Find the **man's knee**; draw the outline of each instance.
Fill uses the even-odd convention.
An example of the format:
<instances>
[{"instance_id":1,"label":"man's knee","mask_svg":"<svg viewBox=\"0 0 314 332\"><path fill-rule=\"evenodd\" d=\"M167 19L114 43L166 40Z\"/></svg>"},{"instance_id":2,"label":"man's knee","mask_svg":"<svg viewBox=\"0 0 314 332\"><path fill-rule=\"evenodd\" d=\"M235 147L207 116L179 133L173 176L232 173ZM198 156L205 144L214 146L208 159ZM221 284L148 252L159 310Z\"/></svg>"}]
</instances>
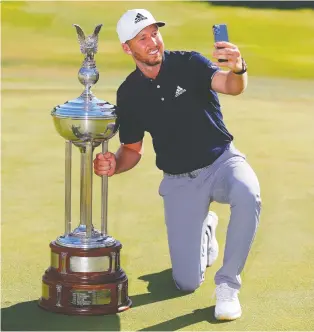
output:
<instances>
[{"instance_id":1,"label":"man's knee","mask_svg":"<svg viewBox=\"0 0 314 332\"><path fill-rule=\"evenodd\" d=\"M231 198L231 205L238 205L238 204L246 206L250 206L256 209L260 210L261 208L261 202L260 189L258 185L250 185L252 186L242 183L238 183L233 189L231 193L232 197Z\"/></svg>"},{"instance_id":2,"label":"man's knee","mask_svg":"<svg viewBox=\"0 0 314 332\"><path fill-rule=\"evenodd\" d=\"M198 278L191 279L191 278L188 279L183 276L184 277L179 277L173 278L175 284L178 289L185 292L193 292L198 288L199 288L203 281L200 277Z\"/></svg>"}]
</instances>

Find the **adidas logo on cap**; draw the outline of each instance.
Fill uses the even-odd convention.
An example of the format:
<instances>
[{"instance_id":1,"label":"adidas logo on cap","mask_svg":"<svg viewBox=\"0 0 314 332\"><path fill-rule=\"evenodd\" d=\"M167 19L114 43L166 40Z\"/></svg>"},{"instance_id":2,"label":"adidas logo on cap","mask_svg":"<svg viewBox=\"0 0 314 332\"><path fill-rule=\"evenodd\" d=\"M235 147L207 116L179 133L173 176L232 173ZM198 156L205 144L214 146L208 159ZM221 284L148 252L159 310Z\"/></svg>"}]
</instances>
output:
<instances>
[{"instance_id":1,"label":"adidas logo on cap","mask_svg":"<svg viewBox=\"0 0 314 332\"><path fill-rule=\"evenodd\" d=\"M138 13L135 18L135 21L133 22L138 23L143 20L147 19L148 18L142 15L143 14Z\"/></svg>"}]
</instances>

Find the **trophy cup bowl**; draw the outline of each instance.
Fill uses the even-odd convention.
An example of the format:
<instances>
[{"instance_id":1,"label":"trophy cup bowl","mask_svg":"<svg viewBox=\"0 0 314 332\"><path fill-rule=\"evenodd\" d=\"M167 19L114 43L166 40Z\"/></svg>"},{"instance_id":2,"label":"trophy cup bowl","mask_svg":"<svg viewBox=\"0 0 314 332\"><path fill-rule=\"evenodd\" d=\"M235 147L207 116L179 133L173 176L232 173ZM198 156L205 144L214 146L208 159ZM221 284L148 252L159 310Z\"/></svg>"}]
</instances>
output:
<instances>
[{"instance_id":1,"label":"trophy cup bowl","mask_svg":"<svg viewBox=\"0 0 314 332\"><path fill-rule=\"evenodd\" d=\"M107 234L107 218L108 180L107 176L102 176L101 191L101 230L99 231L94 228L92 221L92 196L93 154L94 148L102 144L102 153L108 152L108 140L114 136L118 129L116 107L108 102L95 97L91 91L91 87L98 81L99 76L94 59L94 55L97 51L98 34L102 25L97 25L92 36L85 37L84 33L78 25L74 25L77 32L81 50L85 57L78 74L79 81L84 85L84 91L79 97L57 106L51 112L56 130L66 141L65 146L65 233L50 243L51 253L51 262L42 279L42 295L38 303L41 308L58 313L80 315L93 315L114 314L128 309L132 303L128 296L128 279L120 264L120 251L122 247L121 243ZM81 157L80 198L80 223L73 231L71 227L71 188L72 144L80 149Z\"/></svg>"},{"instance_id":2,"label":"trophy cup bowl","mask_svg":"<svg viewBox=\"0 0 314 332\"><path fill-rule=\"evenodd\" d=\"M65 105L57 106L52 112L55 128L62 137L72 142L76 145L80 146L82 142L92 141L94 146L95 147L105 140L108 140L114 136L119 126L115 123L116 119L112 111L116 111L114 107L108 103L94 97L91 102L91 105L88 111L85 111L81 108L86 106L84 98L78 98L75 100L68 101ZM66 112L64 106L66 106Z\"/></svg>"}]
</instances>

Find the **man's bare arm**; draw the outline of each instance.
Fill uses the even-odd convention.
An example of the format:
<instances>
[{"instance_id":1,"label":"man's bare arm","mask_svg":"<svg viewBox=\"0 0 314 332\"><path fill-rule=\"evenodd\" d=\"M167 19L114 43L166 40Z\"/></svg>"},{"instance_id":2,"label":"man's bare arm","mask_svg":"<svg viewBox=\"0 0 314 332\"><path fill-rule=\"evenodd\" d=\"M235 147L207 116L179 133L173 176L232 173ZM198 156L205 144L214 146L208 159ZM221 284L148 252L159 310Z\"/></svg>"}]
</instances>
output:
<instances>
[{"instance_id":1,"label":"man's bare arm","mask_svg":"<svg viewBox=\"0 0 314 332\"><path fill-rule=\"evenodd\" d=\"M144 142L140 141L132 144L122 144L116 153L114 154L110 152L102 153L98 153L94 161L94 170L95 174L100 176L105 175L110 176L124 172L129 170L136 166L140 160L143 153L143 143Z\"/></svg>"},{"instance_id":2,"label":"man's bare arm","mask_svg":"<svg viewBox=\"0 0 314 332\"><path fill-rule=\"evenodd\" d=\"M227 94L232 95L238 95L240 94L246 89L247 85L248 78L247 73L241 74L243 75L238 75L234 73L231 71L217 71L212 80L211 86L213 90L219 93Z\"/></svg>"},{"instance_id":3,"label":"man's bare arm","mask_svg":"<svg viewBox=\"0 0 314 332\"><path fill-rule=\"evenodd\" d=\"M116 158L116 165L115 174L118 174L129 170L136 166L140 160L142 156L143 152L143 141L140 141L135 143L129 144L122 144L118 150L115 154Z\"/></svg>"}]
</instances>

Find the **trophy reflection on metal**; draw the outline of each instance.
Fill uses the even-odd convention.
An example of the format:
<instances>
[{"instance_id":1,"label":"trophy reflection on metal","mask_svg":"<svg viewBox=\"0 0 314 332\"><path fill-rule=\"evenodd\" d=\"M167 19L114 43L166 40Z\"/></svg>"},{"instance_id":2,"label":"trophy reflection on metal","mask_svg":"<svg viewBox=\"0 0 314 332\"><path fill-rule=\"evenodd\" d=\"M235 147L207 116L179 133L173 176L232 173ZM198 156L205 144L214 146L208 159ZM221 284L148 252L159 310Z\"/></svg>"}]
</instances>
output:
<instances>
[{"instance_id":1,"label":"trophy reflection on metal","mask_svg":"<svg viewBox=\"0 0 314 332\"><path fill-rule=\"evenodd\" d=\"M128 296L128 278L120 266L120 257L121 243L107 234L107 218L108 180L107 176L102 176L101 193L101 232L95 229L92 222L92 189L93 167L93 154L94 148L102 144L102 152L108 152L108 140L114 136L118 129L116 121L116 107L108 102L96 98L91 91L91 87L98 81L99 75L93 55L97 52L98 36L102 24L96 26L94 33L90 36L85 37L84 33L78 25L74 25L76 29L80 45L80 50L85 56L82 66L78 74L79 81L84 85L84 91L78 98L57 106L53 109L52 114L54 124L59 134L66 140L65 147L65 233L50 244L51 252L51 264L42 277L42 295L39 301L39 306L50 311L67 314L92 315L117 313L128 309L131 305L131 301ZM80 223L77 228L71 231L71 174L72 144L78 148L81 154L80 195Z\"/></svg>"}]
</instances>

